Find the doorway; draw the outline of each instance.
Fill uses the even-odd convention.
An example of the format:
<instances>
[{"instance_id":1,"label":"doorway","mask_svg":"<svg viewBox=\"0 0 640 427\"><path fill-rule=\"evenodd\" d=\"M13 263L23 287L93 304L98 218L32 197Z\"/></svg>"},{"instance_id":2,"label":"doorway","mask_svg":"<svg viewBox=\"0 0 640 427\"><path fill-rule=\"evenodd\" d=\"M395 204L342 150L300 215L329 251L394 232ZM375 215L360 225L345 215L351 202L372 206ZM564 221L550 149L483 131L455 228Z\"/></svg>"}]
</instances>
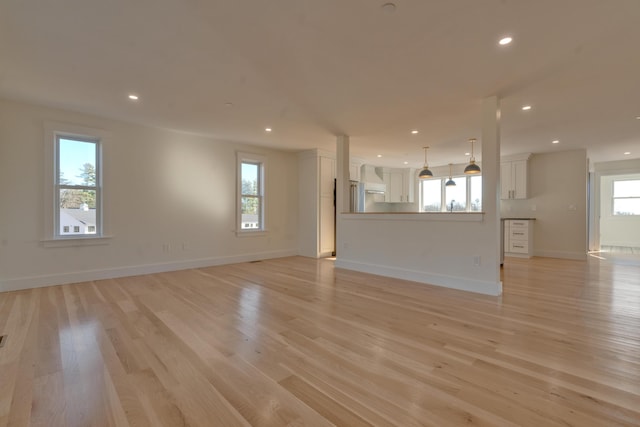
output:
<instances>
[{"instance_id":1,"label":"doorway","mask_svg":"<svg viewBox=\"0 0 640 427\"><path fill-rule=\"evenodd\" d=\"M640 173L619 174L602 175L598 177L599 198L597 196L597 206L598 214L595 218L597 219L597 248L591 248L599 252L640 255Z\"/></svg>"}]
</instances>

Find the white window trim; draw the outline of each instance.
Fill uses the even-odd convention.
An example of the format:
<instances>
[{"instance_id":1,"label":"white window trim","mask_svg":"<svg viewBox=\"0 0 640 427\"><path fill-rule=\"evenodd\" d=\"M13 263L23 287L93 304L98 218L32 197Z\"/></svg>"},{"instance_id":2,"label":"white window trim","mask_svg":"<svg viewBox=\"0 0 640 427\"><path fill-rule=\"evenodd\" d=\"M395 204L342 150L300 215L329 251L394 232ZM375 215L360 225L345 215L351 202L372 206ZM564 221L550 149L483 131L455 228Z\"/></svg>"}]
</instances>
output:
<instances>
[{"instance_id":1,"label":"white window trim","mask_svg":"<svg viewBox=\"0 0 640 427\"><path fill-rule=\"evenodd\" d=\"M103 130L65 123L57 122L44 122L44 184L43 237L41 241L44 247L86 246L100 244L106 244L112 236L108 234L109 230L108 217L104 212L107 205L107 196L103 185L105 176L102 161L109 136L109 133ZM101 198L100 209L97 215L101 223L101 230L97 229L97 235L69 236L61 236L56 228L58 221L59 209L56 205L57 198L54 193L56 189L56 166L57 162L56 155L56 139L59 135L90 140L98 141L97 163L96 168L99 172L97 176L97 185L100 189L98 193Z\"/></svg>"},{"instance_id":2,"label":"white window trim","mask_svg":"<svg viewBox=\"0 0 640 427\"><path fill-rule=\"evenodd\" d=\"M243 152L236 152L237 165L236 168L237 172L236 201L236 236L240 237L259 236L266 235L268 231L267 224L267 217L266 213L267 199L265 180L267 165L267 157L253 153ZM260 184L260 192L262 196L261 211L260 215L261 219L261 228L251 229L242 229L241 225L242 199L242 163L244 162L260 164L260 176L259 180Z\"/></svg>"}]
</instances>

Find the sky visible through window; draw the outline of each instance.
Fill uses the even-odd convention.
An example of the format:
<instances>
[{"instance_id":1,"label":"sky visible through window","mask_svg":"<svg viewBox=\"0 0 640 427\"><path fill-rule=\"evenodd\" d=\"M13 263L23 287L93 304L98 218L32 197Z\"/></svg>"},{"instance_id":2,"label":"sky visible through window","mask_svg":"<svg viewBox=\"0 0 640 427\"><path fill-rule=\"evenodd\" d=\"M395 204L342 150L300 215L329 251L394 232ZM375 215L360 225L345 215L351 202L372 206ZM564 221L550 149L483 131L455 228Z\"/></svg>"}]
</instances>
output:
<instances>
[{"instance_id":1,"label":"sky visible through window","mask_svg":"<svg viewBox=\"0 0 640 427\"><path fill-rule=\"evenodd\" d=\"M253 184L253 189L252 187L251 192L247 193L243 191L244 194L257 194L258 172L259 168L257 164L246 163L242 163L242 180L247 181Z\"/></svg>"},{"instance_id":2,"label":"sky visible through window","mask_svg":"<svg viewBox=\"0 0 640 427\"><path fill-rule=\"evenodd\" d=\"M59 166L62 178L66 179L70 185L84 185L83 178L77 177L81 174L83 165L88 163L95 167L96 159L96 143L84 142L60 138L59 142L60 156L60 162Z\"/></svg>"}]
</instances>

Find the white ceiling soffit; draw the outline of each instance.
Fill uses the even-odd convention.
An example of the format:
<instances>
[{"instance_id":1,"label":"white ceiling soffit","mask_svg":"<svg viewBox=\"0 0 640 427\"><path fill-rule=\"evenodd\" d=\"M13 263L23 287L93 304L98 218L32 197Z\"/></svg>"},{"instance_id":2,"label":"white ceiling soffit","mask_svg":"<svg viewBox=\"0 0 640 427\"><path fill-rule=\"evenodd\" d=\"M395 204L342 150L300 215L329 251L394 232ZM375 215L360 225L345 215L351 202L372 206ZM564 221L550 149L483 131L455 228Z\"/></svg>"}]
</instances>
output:
<instances>
[{"instance_id":1,"label":"white ceiling soffit","mask_svg":"<svg viewBox=\"0 0 640 427\"><path fill-rule=\"evenodd\" d=\"M423 145L430 145L430 164L464 163L468 137L480 137L480 106L483 98L496 95L502 98L502 150L504 154L588 148L592 162L619 159L626 150L640 157L640 77L640 60L637 44L640 40L640 0L502 0L396 1L396 12L388 13L381 7L385 1L345 0L109 0L4 0L0 6L0 96L223 139L295 150L334 147L336 134L350 135L352 154L380 163L421 166ZM510 46L500 46L496 43L504 34L514 37ZM127 99L129 92L141 96L137 103ZM520 110L525 103L533 106L529 112Z\"/></svg>"}]
</instances>

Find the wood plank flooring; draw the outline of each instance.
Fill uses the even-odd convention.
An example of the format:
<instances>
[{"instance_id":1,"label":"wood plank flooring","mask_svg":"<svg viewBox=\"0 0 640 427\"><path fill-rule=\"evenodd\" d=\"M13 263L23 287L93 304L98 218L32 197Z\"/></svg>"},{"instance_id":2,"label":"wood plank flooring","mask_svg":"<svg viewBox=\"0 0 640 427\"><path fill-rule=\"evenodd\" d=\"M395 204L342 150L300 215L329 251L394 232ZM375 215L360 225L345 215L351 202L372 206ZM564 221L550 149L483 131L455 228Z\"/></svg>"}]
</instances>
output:
<instances>
[{"instance_id":1,"label":"wood plank flooring","mask_svg":"<svg viewBox=\"0 0 640 427\"><path fill-rule=\"evenodd\" d=\"M530 260L507 259L503 272L504 295L491 297L336 269L332 261L294 257L274 260L101 281L0 294L0 335L8 336L0 350L0 427L9 426L413 426L640 426L640 266L592 258L588 262L538 258Z\"/></svg>"}]
</instances>

